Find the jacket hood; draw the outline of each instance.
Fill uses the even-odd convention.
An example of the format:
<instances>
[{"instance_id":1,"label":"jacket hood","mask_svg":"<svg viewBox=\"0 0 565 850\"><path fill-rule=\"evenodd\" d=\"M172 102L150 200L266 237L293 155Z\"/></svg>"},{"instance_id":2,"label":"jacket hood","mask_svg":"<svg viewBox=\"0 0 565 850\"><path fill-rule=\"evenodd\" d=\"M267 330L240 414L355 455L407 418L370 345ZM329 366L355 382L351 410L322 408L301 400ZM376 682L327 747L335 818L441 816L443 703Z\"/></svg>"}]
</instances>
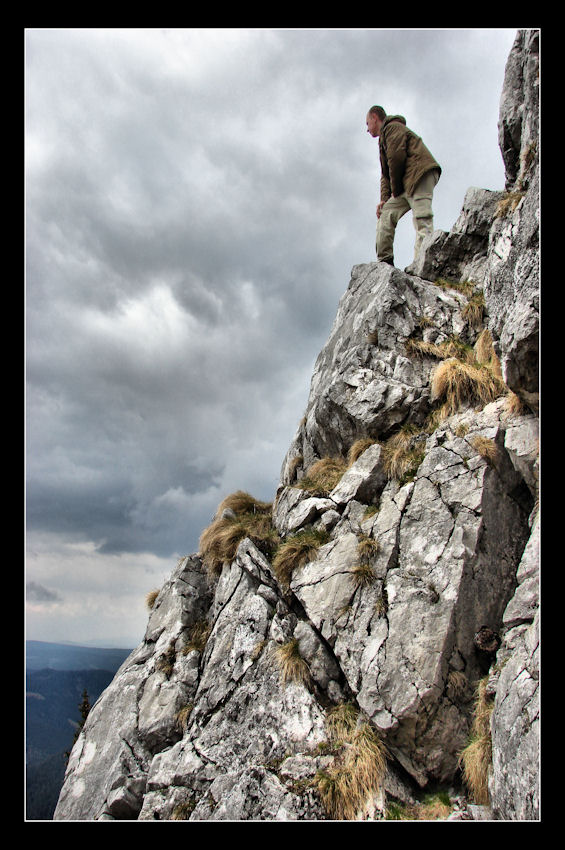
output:
<instances>
[{"instance_id":1,"label":"jacket hood","mask_svg":"<svg viewBox=\"0 0 565 850\"><path fill-rule=\"evenodd\" d=\"M406 125L406 119L401 115L387 115L383 122L383 127L389 123L394 122L398 122Z\"/></svg>"}]
</instances>

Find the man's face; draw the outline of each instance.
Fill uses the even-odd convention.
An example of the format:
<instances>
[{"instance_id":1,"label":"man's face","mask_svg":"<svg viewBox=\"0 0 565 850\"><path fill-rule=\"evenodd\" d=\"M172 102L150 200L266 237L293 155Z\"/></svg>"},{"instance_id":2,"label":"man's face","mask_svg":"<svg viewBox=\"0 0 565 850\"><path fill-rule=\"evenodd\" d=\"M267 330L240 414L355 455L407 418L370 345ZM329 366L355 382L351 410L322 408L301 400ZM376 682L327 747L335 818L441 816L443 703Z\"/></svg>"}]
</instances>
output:
<instances>
[{"instance_id":1,"label":"man's face","mask_svg":"<svg viewBox=\"0 0 565 850\"><path fill-rule=\"evenodd\" d=\"M378 117L375 113L368 113L366 120L367 128L367 132L373 137L377 137L379 136L382 123Z\"/></svg>"}]
</instances>

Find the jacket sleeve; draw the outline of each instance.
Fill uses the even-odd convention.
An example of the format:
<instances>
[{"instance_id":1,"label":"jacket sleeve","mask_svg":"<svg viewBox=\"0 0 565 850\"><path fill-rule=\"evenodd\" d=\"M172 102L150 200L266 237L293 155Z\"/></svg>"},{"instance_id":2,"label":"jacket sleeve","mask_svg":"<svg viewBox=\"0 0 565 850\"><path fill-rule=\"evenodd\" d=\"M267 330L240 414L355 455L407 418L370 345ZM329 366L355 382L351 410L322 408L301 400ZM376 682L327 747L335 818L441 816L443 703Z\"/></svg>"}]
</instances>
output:
<instances>
[{"instance_id":1,"label":"jacket sleeve","mask_svg":"<svg viewBox=\"0 0 565 850\"><path fill-rule=\"evenodd\" d=\"M381 174L380 187L380 199L381 203L385 203L391 196L391 191L390 182L387 175L386 177L383 170Z\"/></svg>"},{"instance_id":2,"label":"jacket sleeve","mask_svg":"<svg viewBox=\"0 0 565 850\"><path fill-rule=\"evenodd\" d=\"M406 166L407 152L407 134L405 125L393 121L385 130L384 146L384 153L388 175L388 180L390 187L389 195L397 197L403 193L404 189L404 175ZM381 193L382 191L382 180L381 182Z\"/></svg>"}]
</instances>

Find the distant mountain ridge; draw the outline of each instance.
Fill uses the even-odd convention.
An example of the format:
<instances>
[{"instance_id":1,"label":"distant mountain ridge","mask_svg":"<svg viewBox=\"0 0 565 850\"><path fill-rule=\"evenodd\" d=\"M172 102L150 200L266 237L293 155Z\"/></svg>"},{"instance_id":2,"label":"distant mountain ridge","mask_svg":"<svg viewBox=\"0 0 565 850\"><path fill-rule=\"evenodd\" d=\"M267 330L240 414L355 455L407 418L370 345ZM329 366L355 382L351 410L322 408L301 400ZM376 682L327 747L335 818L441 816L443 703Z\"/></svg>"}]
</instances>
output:
<instances>
[{"instance_id":1,"label":"distant mountain ridge","mask_svg":"<svg viewBox=\"0 0 565 850\"><path fill-rule=\"evenodd\" d=\"M26 641L26 820L51 820L63 780L66 764L65 753L72 747L74 734L80 720L79 706L84 690L88 693L90 704L94 703L113 678L116 671L132 650L127 649L87 647L38 641Z\"/></svg>"},{"instance_id":2,"label":"distant mountain ridge","mask_svg":"<svg viewBox=\"0 0 565 850\"><path fill-rule=\"evenodd\" d=\"M115 672L131 652L131 648L126 649L116 648L103 648L46 642L33 640L26 640L26 667L28 671L44 669L65 670L93 670L100 669Z\"/></svg>"}]
</instances>

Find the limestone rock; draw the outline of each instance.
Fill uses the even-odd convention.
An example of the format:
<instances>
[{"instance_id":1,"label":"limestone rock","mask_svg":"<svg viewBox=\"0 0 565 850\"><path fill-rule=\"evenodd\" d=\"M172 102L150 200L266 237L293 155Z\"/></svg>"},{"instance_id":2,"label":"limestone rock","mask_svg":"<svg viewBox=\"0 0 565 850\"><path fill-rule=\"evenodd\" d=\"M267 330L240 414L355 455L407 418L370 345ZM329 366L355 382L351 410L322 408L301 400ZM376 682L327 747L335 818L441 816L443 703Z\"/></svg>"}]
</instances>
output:
<instances>
[{"instance_id":1,"label":"limestone rock","mask_svg":"<svg viewBox=\"0 0 565 850\"><path fill-rule=\"evenodd\" d=\"M169 662L169 647L182 643L191 628L209 607L211 598L204 573L197 558L184 558L160 592L149 618L144 641L123 663L112 682L92 708L77 742L71 753L64 783L53 819L97 819L104 816L122 819L136 819L142 807L147 773L155 750L180 737L176 716L181 691L187 699L193 686L184 669L178 679L169 681L164 665ZM158 683L163 683L170 699L159 699Z\"/></svg>"},{"instance_id":2,"label":"limestone rock","mask_svg":"<svg viewBox=\"0 0 565 850\"><path fill-rule=\"evenodd\" d=\"M488 322L501 363L503 376L509 388L515 392L536 412L538 405L539 375L539 175L536 152L529 185L514 209L495 220L491 234L489 250L489 270L485 281L484 292L488 315Z\"/></svg>"},{"instance_id":3,"label":"limestone rock","mask_svg":"<svg viewBox=\"0 0 565 850\"><path fill-rule=\"evenodd\" d=\"M383 463L383 450L381 445L375 444L368 447L343 475L338 485L333 489L329 495L330 500L340 507L354 500L368 504L381 494L387 479Z\"/></svg>"},{"instance_id":4,"label":"limestone rock","mask_svg":"<svg viewBox=\"0 0 565 850\"><path fill-rule=\"evenodd\" d=\"M490 232L498 204L505 197L503 192L471 187L466 194L460 214L451 231L447 232L437 230L425 238L419 255L407 270L412 274L429 281L441 279L457 282L470 280L478 284L482 285L488 272L488 253Z\"/></svg>"},{"instance_id":5,"label":"limestone rock","mask_svg":"<svg viewBox=\"0 0 565 850\"><path fill-rule=\"evenodd\" d=\"M518 586L504 613L503 620L505 633L490 686L495 694L494 710L491 719L493 758L489 787L494 813L502 819L521 820L535 820L539 815L540 795L539 780L539 674L539 559L540 525L536 519L517 574Z\"/></svg>"},{"instance_id":6,"label":"limestone rock","mask_svg":"<svg viewBox=\"0 0 565 850\"><path fill-rule=\"evenodd\" d=\"M343 527L339 536L321 549L315 561L297 569L290 585L311 620L330 644L361 707L373 721L405 769L423 786L432 778L444 781L452 775L467 734L468 703L456 707L447 695L451 673L463 669L470 684L480 676L481 669L473 638L484 621L497 626L514 589L517 564L527 539L528 500L521 506L515 501L520 479L509 459L501 455L495 470L478 454L472 443L477 434L490 434L502 444L502 403L485 409L481 417L470 413L440 428L427 440L426 455L413 483L400 490L390 484L382 494L380 510L370 531L380 545L373 562L373 582L361 588L355 583L355 568L359 561L357 535ZM463 439L454 433L466 418L473 425Z\"/></svg>"},{"instance_id":7,"label":"limestone rock","mask_svg":"<svg viewBox=\"0 0 565 850\"><path fill-rule=\"evenodd\" d=\"M539 132L539 29L519 30L507 61L500 105L500 112L498 126L499 144L506 172L506 189L512 189L523 172L524 165L523 155L532 143L537 143Z\"/></svg>"},{"instance_id":8,"label":"limestone rock","mask_svg":"<svg viewBox=\"0 0 565 850\"><path fill-rule=\"evenodd\" d=\"M539 225L540 212L539 171L539 30L523 30L518 32L506 66L499 118L499 143L506 174L506 192L472 188L467 193L460 216L450 232L436 231L425 239L419 257L406 271L432 282L441 277L456 282L470 280L483 289L488 323L501 364L503 377L508 386L536 411L539 401Z\"/></svg>"},{"instance_id":9,"label":"limestone rock","mask_svg":"<svg viewBox=\"0 0 565 850\"><path fill-rule=\"evenodd\" d=\"M283 535L297 531L304 526L313 524L318 517L335 508L335 504L331 499L313 497L309 496L307 491L299 488L286 487L279 494L273 510L273 522L278 532Z\"/></svg>"},{"instance_id":10,"label":"limestone rock","mask_svg":"<svg viewBox=\"0 0 565 850\"><path fill-rule=\"evenodd\" d=\"M305 469L323 456L345 455L357 438L391 434L401 423L422 422L431 409L429 383L430 361L408 357L404 344L419 331L423 316L433 327L433 341L440 342L469 329L461 314L466 301L457 292L445 290L381 263L370 263L354 267L349 287L341 300L329 339L316 361L305 420L300 427L284 462L281 478L283 483L289 483L289 468L295 456L302 456Z\"/></svg>"}]
</instances>

